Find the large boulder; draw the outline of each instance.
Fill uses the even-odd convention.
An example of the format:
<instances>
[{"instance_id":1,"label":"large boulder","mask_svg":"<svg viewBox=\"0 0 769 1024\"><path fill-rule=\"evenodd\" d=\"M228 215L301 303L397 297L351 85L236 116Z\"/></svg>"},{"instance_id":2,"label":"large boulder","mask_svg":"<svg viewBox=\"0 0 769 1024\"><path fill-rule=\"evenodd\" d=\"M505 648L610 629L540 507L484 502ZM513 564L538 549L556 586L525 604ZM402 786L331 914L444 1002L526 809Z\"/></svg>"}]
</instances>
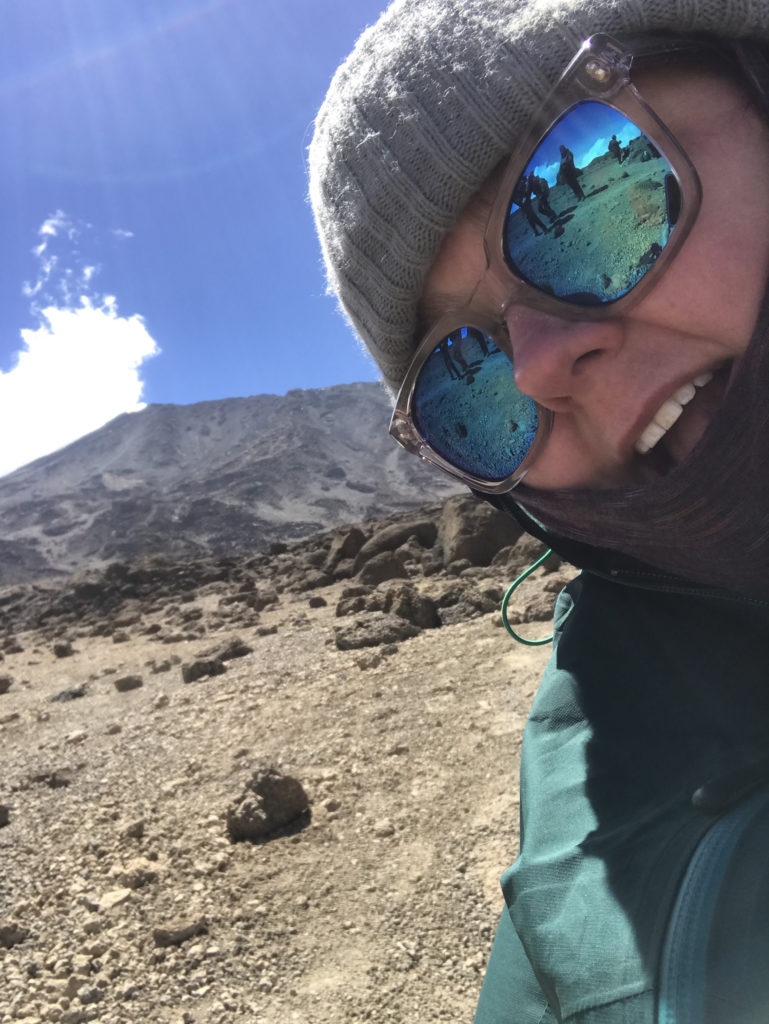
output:
<instances>
[{"instance_id":1,"label":"large boulder","mask_svg":"<svg viewBox=\"0 0 769 1024\"><path fill-rule=\"evenodd\" d=\"M335 534L330 547L323 567L327 573L334 574L341 562L355 558L365 543L367 537L357 525L349 528L342 530Z\"/></svg>"},{"instance_id":2,"label":"large boulder","mask_svg":"<svg viewBox=\"0 0 769 1024\"><path fill-rule=\"evenodd\" d=\"M384 611L402 618L420 628L436 628L440 626L441 622L435 602L428 596L420 594L413 585L404 583L392 586L386 591L384 603Z\"/></svg>"},{"instance_id":3,"label":"large boulder","mask_svg":"<svg viewBox=\"0 0 769 1024\"><path fill-rule=\"evenodd\" d=\"M409 573L405 566L405 560L402 556L395 552L387 550L374 555L363 564L356 576L356 580L361 584L373 587L387 580L408 578Z\"/></svg>"},{"instance_id":4,"label":"large boulder","mask_svg":"<svg viewBox=\"0 0 769 1024\"><path fill-rule=\"evenodd\" d=\"M507 515L471 495L461 495L447 499L438 526L438 540L442 548L444 565L466 559L474 566L488 566L498 551L515 543L522 534L520 526Z\"/></svg>"},{"instance_id":5,"label":"large boulder","mask_svg":"<svg viewBox=\"0 0 769 1024\"><path fill-rule=\"evenodd\" d=\"M423 547L428 548L432 547L435 542L438 531L437 525L432 519L414 518L406 521L388 525L376 531L357 553L352 572L357 575L360 571L363 565L373 557L383 552L391 552L405 543L412 537L416 538Z\"/></svg>"}]
</instances>

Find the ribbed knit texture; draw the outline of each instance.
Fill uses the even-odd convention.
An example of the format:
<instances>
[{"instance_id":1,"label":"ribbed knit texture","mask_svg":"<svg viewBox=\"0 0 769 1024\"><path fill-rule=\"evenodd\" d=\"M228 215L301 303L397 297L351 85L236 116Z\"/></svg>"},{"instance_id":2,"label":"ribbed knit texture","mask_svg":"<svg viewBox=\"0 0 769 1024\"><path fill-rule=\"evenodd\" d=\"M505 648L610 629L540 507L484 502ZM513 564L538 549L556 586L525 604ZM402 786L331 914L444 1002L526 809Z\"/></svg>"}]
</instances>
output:
<instances>
[{"instance_id":1,"label":"ribbed knit texture","mask_svg":"<svg viewBox=\"0 0 769 1024\"><path fill-rule=\"evenodd\" d=\"M326 266L329 286L394 391L400 386L417 340L414 336L415 313L424 280L444 238L470 198L515 142L583 39L600 31L620 36L642 32L710 33L721 37L769 39L769 3L765 0L396 0L375 25L364 32L347 61L338 69L318 116L309 156L310 194Z\"/></svg>"}]
</instances>

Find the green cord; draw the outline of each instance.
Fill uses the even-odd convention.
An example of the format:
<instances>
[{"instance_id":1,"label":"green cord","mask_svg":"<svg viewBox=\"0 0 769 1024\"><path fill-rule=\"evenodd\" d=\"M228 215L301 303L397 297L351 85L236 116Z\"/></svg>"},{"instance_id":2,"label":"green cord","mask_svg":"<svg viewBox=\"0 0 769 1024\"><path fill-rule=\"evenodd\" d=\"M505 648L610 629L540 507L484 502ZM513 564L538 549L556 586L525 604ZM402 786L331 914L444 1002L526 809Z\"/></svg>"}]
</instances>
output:
<instances>
[{"instance_id":1,"label":"green cord","mask_svg":"<svg viewBox=\"0 0 769 1024\"><path fill-rule=\"evenodd\" d=\"M553 551L549 549L510 585L503 598L501 608L502 621L507 631L515 641L527 646L540 646L550 643L553 639L553 635L537 640L526 639L515 632L508 620L507 609L509 601L517 587L533 573L547 558Z\"/></svg>"}]
</instances>

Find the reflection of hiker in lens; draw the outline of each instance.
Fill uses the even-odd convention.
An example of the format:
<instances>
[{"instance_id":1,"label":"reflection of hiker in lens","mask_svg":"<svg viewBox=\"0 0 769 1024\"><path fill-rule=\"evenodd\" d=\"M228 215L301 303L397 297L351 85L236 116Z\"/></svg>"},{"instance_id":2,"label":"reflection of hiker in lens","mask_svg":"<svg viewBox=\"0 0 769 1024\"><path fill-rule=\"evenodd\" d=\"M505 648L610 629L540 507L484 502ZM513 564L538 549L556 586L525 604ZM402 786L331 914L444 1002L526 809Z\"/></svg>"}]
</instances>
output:
<instances>
[{"instance_id":1,"label":"reflection of hiker in lens","mask_svg":"<svg viewBox=\"0 0 769 1024\"><path fill-rule=\"evenodd\" d=\"M450 335L441 342L438 347L444 359L445 364L451 378L454 379L461 379L468 371L468 366L463 354L461 345L462 339L460 332L457 331ZM457 369L455 363L459 365L460 369Z\"/></svg>"},{"instance_id":2,"label":"reflection of hiker in lens","mask_svg":"<svg viewBox=\"0 0 769 1024\"><path fill-rule=\"evenodd\" d=\"M519 205L536 236L547 233L549 229L539 218L533 208L528 178L522 177L519 181L517 186L513 195L513 201Z\"/></svg>"},{"instance_id":3,"label":"reflection of hiker in lens","mask_svg":"<svg viewBox=\"0 0 769 1024\"><path fill-rule=\"evenodd\" d=\"M551 223L555 223L559 217L552 209L549 203L549 197L550 187L546 179L535 175L533 171L529 173L528 184L529 196L538 196L538 211L549 218Z\"/></svg>"},{"instance_id":4,"label":"reflection of hiker in lens","mask_svg":"<svg viewBox=\"0 0 769 1024\"><path fill-rule=\"evenodd\" d=\"M575 166L573 153L564 145L560 145L560 151L561 157L558 174L558 182L566 184L569 186L577 199L582 200L586 198L578 179L578 170Z\"/></svg>"},{"instance_id":5,"label":"reflection of hiker in lens","mask_svg":"<svg viewBox=\"0 0 769 1024\"><path fill-rule=\"evenodd\" d=\"M621 165L624 156L623 155L621 144L617 138L616 134L614 134L608 144L608 152L614 156Z\"/></svg>"},{"instance_id":6,"label":"reflection of hiker in lens","mask_svg":"<svg viewBox=\"0 0 769 1024\"><path fill-rule=\"evenodd\" d=\"M462 378L462 374L457 369L452 360L449 350L450 341L448 337L440 342L438 348L443 357L445 365L451 379L458 380Z\"/></svg>"}]
</instances>

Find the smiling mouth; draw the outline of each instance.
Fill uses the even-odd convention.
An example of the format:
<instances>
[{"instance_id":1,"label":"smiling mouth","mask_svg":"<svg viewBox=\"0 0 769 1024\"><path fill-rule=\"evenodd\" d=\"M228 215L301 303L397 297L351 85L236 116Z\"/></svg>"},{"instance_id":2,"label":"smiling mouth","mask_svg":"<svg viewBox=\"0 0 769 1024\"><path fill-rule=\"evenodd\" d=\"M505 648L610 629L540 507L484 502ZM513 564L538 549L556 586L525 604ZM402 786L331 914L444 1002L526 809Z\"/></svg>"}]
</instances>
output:
<instances>
[{"instance_id":1,"label":"smiling mouth","mask_svg":"<svg viewBox=\"0 0 769 1024\"><path fill-rule=\"evenodd\" d=\"M634 448L639 455L645 456L665 438L665 447L676 462L680 461L694 446L704 431L714 411L720 403L728 381L728 367L719 367L716 371L701 373L681 386L662 404L635 443Z\"/></svg>"}]
</instances>

